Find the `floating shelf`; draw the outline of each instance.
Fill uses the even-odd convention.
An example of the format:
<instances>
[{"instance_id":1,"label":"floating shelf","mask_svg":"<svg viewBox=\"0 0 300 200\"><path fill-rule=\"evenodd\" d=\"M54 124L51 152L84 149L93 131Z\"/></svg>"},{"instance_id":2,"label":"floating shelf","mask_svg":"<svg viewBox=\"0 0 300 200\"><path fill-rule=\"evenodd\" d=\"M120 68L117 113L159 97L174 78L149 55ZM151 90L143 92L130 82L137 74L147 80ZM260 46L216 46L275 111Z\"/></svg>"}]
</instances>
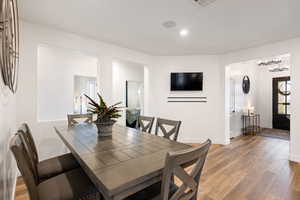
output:
<instances>
[{"instance_id":1,"label":"floating shelf","mask_svg":"<svg viewBox=\"0 0 300 200\"><path fill-rule=\"evenodd\" d=\"M168 103L207 103L207 97L200 97L192 96L194 97L182 96L174 96L170 97L166 97L168 98Z\"/></svg>"},{"instance_id":2,"label":"floating shelf","mask_svg":"<svg viewBox=\"0 0 300 200\"><path fill-rule=\"evenodd\" d=\"M172 97L168 97L168 99L207 99L207 97L194 97L180 96L175 96L177 97L173 96Z\"/></svg>"},{"instance_id":3,"label":"floating shelf","mask_svg":"<svg viewBox=\"0 0 300 200\"><path fill-rule=\"evenodd\" d=\"M202 100L204 101L184 101L176 100L178 101L175 100L171 101L173 100L167 102L170 103L207 103L207 101Z\"/></svg>"}]
</instances>

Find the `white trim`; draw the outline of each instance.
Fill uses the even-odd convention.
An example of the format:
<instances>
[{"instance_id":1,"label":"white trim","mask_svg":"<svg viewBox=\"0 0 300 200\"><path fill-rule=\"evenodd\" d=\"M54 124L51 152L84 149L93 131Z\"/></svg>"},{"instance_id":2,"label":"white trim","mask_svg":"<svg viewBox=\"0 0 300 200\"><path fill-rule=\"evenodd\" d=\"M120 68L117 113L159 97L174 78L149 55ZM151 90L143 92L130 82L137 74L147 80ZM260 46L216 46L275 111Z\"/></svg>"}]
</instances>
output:
<instances>
[{"instance_id":1,"label":"white trim","mask_svg":"<svg viewBox=\"0 0 300 200\"><path fill-rule=\"evenodd\" d=\"M13 163L15 163L14 167L15 169L15 173L13 179L14 177L14 185L13 185L11 198L13 198L10 200L14 200L15 198L16 187L17 181L17 177L19 173L18 166L17 168L16 162ZM12 135L9 137L9 141L11 141L14 136L15 135ZM16 132L16 130L15 130L12 132ZM14 160L14 155L13 158Z\"/></svg>"},{"instance_id":2,"label":"white trim","mask_svg":"<svg viewBox=\"0 0 300 200\"><path fill-rule=\"evenodd\" d=\"M291 161L300 163L300 155L296 155L290 154L289 157L290 162Z\"/></svg>"},{"instance_id":3,"label":"white trim","mask_svg":"<svg viewBox=\"0 0 300 200\"><path fill-rule=\"evenodd\" d=\"M17 179L17 173L16 171L14 178L15 179L14 184L12 191L11 200L14 200L15 198L16 189Z\"/></svg>"},{"instance_id":4,"label":"white trim","mask_svg":"<svg viewBox=\"0 0 300 200\"><path fill-rule=\"evenodd\" d=\"M226 138L225 142L221 144L225 145L229 145L230 143L230 139Z\"/></svg>"}]
</instances>

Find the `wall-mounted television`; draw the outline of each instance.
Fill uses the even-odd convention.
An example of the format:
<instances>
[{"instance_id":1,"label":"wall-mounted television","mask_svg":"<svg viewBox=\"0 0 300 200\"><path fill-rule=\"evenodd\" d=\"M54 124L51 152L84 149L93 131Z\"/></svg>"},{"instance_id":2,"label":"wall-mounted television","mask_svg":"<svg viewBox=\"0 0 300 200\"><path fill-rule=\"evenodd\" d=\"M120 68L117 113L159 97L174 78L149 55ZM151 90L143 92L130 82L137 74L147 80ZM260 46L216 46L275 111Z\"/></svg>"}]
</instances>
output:
<instances>
[{"instance_id":1,"label":"wall-mounted television","mask_svg":"<svg viewBox=\"0 0 300 200\"><path fill-rule=\"evenodd\" d=\"M171 73L171 91L202 91L203 89L203 73L201 72L190 72L188 73Z\"/></svg>"}]
</instances>

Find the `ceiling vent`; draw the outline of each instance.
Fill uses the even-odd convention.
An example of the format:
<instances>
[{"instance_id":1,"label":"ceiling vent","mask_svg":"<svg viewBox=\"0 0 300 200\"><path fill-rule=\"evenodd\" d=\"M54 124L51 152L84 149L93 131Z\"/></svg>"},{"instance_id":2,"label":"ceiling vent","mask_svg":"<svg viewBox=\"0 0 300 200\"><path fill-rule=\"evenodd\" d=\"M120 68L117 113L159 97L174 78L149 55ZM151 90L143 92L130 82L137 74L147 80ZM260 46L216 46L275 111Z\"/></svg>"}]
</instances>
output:
<instances>
[{"instance_id":1,"label":"ceiling vent","mask_svg":"<svg viewBox=\"0 0 300 200\"><path fill-rule=\"evenodd\" d=\"M212 3L216 1L217 0L192 0L193 3L194 1L194 3L203 7L207 6Z\"/></svg>"},{"instance_id":2,"label":"ceiling vent","mask_svg":"<svg viewBox=\"0 0 300 200\"><path fill-rule=\"evenodd\" d=\"M177 27L176 26L176 22L174 21L170 21L172 20L163 22L162 26L168 29L171 28Z\"/></svg>"}]
</instances>

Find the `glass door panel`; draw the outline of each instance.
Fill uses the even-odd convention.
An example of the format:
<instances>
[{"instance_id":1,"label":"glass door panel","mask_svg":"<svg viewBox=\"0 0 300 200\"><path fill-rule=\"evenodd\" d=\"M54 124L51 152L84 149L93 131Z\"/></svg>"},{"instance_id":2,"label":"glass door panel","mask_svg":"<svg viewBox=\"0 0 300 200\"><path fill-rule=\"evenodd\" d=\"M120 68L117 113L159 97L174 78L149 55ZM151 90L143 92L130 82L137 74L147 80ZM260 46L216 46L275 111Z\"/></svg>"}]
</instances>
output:
<instances>
[{"instance_id":1,"label":"glass door panel","mask_svg":"<svg viewBox=\"0 0 300 200\"><path fill-rule=\"evenodd\" d=\"M274 78L273 81L273 128L283 129L285 130L289 130L290 126L290 122L289 120L291 112L290 105L291 88L291 84L290 77L280 77L278 78Z\"/></svg>"}]
</instances>

